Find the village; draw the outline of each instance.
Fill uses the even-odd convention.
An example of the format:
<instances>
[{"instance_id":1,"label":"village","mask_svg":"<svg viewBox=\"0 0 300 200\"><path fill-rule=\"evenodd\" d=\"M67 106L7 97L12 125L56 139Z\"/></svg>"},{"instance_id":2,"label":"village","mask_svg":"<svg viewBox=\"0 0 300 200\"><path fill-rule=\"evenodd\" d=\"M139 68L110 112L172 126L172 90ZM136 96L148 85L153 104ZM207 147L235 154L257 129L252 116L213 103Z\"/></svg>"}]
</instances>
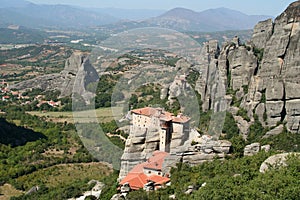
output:
<instances>
[{"instance_id":1,"label":"village","mask_svg":"<svg viewBox=\"0 0 300 200\"><path fill-rule=\"evenodd\" d=\"M45 104L51 107L56 108L61 106L61 101L45 100L45 95L38 94L33 96L30 96L26 95L26 92L22 91L13 90L9 88L9 83L4 80L1 80L0 83L0 98L2 102L7 102L16 103L20 105L30 105L36 103L37 108L39 108L44 104Z\"/></svg>"}]
</instances>

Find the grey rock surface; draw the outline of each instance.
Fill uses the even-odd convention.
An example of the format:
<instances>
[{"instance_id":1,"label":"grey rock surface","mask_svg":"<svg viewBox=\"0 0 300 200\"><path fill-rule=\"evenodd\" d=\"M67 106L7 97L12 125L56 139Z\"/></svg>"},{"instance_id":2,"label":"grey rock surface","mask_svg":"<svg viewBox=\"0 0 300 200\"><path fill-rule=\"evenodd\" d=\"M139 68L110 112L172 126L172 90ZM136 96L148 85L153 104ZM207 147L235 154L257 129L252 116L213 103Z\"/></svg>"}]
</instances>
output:
<instances>
[{"instance_id":1,"label":"grey rock surface","mask_svg":"<svg viewBox=\"0 0 300 200\"><path fill-rule=\"evenodd\" d=\"M259 170L261 173L265 173L266 171L270 170L270 166L276 168L280 167L287 166L286 160L287 160L289 156L297 156L299 158L300 153L281 153L283 154L278 154L271 156L264 161L261 165Z\"/></svg>"},{"instance_id":2,"label":"grey rock surface","mask_svg":"<svg viewBox=\"0 0 300 200\"><path fill-rule=\"evenodd\" d=\"M254 28L253 32L252 41L257 48L264 48L265 45L268 40L269 40L273 33L273 23L272 19L267 19L269 20L262 21L257 24Z\"/></svg>"},{"instance_id":3,"label":"grey rock surface","mask_svg":"<svg viewBox=\"0 0 300 200\"><path fill-rule=\"evenodd\" d=\"M284 131L284 127L282 124L269 131L263 136L263 138L267 138L273 136L275 136L281 133L282 133L283 129Z\"/></svg>"},{"instance_id":4,"label":"grey rock surface","mask_svg":"<svg viewBox=\"0 0 300 200\"><path fill-rule=\"evenodd\" d=\"M261 147L260 143L252 143L252 144L245 146L244 151L244 156L252 156L256 154L260 151Z\"/></svg>"}]
</instances>

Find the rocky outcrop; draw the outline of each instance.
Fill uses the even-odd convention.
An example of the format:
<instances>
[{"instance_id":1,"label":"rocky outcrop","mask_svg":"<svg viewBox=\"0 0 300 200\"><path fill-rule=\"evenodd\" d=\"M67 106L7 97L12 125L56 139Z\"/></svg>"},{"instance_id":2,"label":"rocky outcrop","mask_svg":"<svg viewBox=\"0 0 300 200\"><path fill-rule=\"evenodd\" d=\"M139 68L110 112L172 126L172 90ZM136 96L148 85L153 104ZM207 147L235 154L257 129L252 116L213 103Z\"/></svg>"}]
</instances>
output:
<instances>
[{"instance_id":1,"label":"rocky outcrop","mask_svg":"<svg viewBox=\"0 0 300 200\"><path fill-rule=\"evenodd\" d=\"M242 134L245 139L246 139L249 133L249 131L250 123L249 123L240 116L234 116L235 121L239 129L241 134Z\"/></svg>"},{"instance_id":2,"label":"rocky outcrop","mask_svg":"<svg viewBox=\"0 0 300 200\"><path fill-rule=\"evenodd\" d=\"M253 32L252 41L257 48L264 48L266 43L270 38L272 36L273 32L274 25L272 19L267 19L269 20L262 21L257 24L254 28Z\"/></svg>"},{"instance_id":3,"label":"rocky outcrop","mask_svg":"<svg viewBox=\"0 0 300 200\"><path fill-rule=\"evenodd\" d=\"M201 96L203 102L202 109L205 111L215 108L225 96L226 92L225 84L226 82L225 78L225 74L222 74L223 70L219 68L218 57L220 53L220 49L217 41L213 40L208 42L204 44L205 46L202 51L200 56L202 59L198 66L195 66L197 71L199 71L200 75L196 83L195 89ZM221 101L220 109L226 110L226 103Z\"/></svg>"},{"instance_id":4,"label":"rocky outcrop","mask_svg":"<svg viewBox=\"0 0 300 200\"><path fill-rule=\"evenodd\" d=\"M287 164L286 162L289 157L293 156L297 156L299 158L300 153L281 153L283 154L278 154L271 156L264 161L261 165L259 171L262 173L264 173L270 169L270 167L276 168L281 167L287 166Z\"/></svg>"},{"instance_id":5,"label":"rocky outcrop","mask_svg":"<svg viewBox=\"0 0 300 200\"><path fill-rule=\"evenodd\" d=\"M75 88L74 92L79 94L86 100L91 99L92 94L86 90L88 84L92 82L97 82L99 78L98 74L89 62L88 56L78 52L74 52L71 57L67 59L64 70L60 73L47 75L38 77L33 79L21 82L17 84L11 86L11 88L20 90L24 90L33 88L37 88L48 91L57 90L61 92L60 97L70 96L73 92L73 88Z\"/></svg>"},{"instance_id":6,"label":"rocky outcrop","mask_svg":"<svg viewBox=\"0 0 300 200\"><path fill-rule=\"evenodd\" d=\"M263 138L267 138L273 136L275 136L283 132L284 128L284 125L280 124L282 125L280 125L269 131L263 136Z\"/></svg>"},{"instance_id":7,"label":"rocky outcrop","mask_svg":"<svg viewBox=\"0 0 300 200\"><path fill-rule=\"evenodd\" d=\"M251 78L254 74L255 71L257 67L257 59L253 52L247 49L243 46L239 46L241 47L236 47L229 51L227 56L227 60L229 67L229 72L227 73L231 73L231 77L230 84L233 90L237 90L241 88L242 86L246 86L249 85Z\"/></svg>"},{"instance_id":8,"label":"rocky outcrop","mask_svg":"<svg viewBox=\"0 0 300 200\"><path fill-rule=\"evenodd\" d=\"M120 170L119 177L120 180L124 178L131 169L136 165L146 161L151 156L154 151L159 150L159 141L160 143L159 134L159 127L154 127L150 129L145 128L134 125L132 125L130 129L130 133L128 139L126 140L125 147L123 154L121 158L121 166Z\"/></svg>"},{"instance_id":9,"label":"rocky outcrop","mask_svg":"<svg viewBox=\"0 0 300 200\"><path fill-rule=\"evenodd\" d=\"M300 74L300 50L299 46L300 42L300 2L298 1L293 3L279 16L275 19L273 31L271 31L271 21L265 21L260 23L256 26L252 40L256 47L257 48L264 48L264 54L258 71L252 79L249 86L249 91L243 100L242 106L250 112L254 112L260 116L260 121L270 127L274 127L279 122L287 121L286 126L288 130L295 133L299 133L300 125L300 114L299 110L300 104L299 78ZM262 116L264 111L265 113L266 124ZM259 34L258 34L259 30L263 31ZM266 97L263 99L263 94Z\"/></svg>"},{"instance_id":10,"label":"rocky outcrop","mask_svg":"<svg viewBox=\"0 0 300 200\"><path fill-rule=\"evenodd\" d=\"M216 158L222 159L226 157L225 156L230 154L231 143L226 140L216 140L211 136L207 135L199 136L195 137L190 137L188 144L184 145L186 147L173 152L170 156L165 159L163 166L165 173L169 173L171 168L176 167L176 163L181 162L187 163L190 165L196 165L200 164L204 162L210 161Z\"/></svg>"},{"instance_id":11,"label":"rocky outcrop","mask_svg":"<svg viewBox=\"0 0 300 200\"><path fill-rule=\"evenodd\" d=\"M244 156L252 156L256 154L261 150L261 146L260 143L252 143L252 144L245 146L244 151Z\"/></svg>"}]
</instances>

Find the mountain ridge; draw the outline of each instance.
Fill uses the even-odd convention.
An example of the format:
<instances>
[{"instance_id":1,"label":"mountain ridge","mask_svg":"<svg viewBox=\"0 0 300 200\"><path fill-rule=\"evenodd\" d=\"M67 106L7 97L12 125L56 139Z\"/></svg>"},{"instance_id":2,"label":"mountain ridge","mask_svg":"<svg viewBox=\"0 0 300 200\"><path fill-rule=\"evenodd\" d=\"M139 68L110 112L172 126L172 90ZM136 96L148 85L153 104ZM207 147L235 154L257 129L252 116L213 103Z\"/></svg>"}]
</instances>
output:
<instances>
[{"instance_id":1,"label":"mountain ridge","mask_svg":"<svg viewBox=\"0 0 300 200\"><path fill-rule=\"evenodd\" d=\"M153 26L174 29L180 31L201 31L205 32L231 30L243 30L250 29L258 22L269 18L273 18L272 16L256 15L247 15L239 11L223 8L210 9L199 12L184 8L178 7L162 13L163 11L136 9L135 10L129 9L117 9L85 8L61 4L53 5L35 4L28 1L20 0L15 0L11 1L5 0L0 7L0 24L5 25L15 24L35 28L76 28L74 29L118 24L128 28L133 24L139 23L137 28ZM121 22L126 19L125 25Z\"/></svg>"},{"instance_id":2,"label":"mountain ridge","mask_svg":"<svg viewBox=\"0 0 300 200\"><path fill-rule=\"evenodd\" d=\"M150 19L149 22L153 24L159 24L166 28L171 28L180 29L181 26L183 30L204 31L215 31L252 29L258 22L269 18L273 18L273 16L259 15L248 15L238 11L222 7L214 9L210 9L199 12L194 11L189 9L177 7L177 8L172 9L161 15L155 18Z\"/></svg>"}]
</instances>

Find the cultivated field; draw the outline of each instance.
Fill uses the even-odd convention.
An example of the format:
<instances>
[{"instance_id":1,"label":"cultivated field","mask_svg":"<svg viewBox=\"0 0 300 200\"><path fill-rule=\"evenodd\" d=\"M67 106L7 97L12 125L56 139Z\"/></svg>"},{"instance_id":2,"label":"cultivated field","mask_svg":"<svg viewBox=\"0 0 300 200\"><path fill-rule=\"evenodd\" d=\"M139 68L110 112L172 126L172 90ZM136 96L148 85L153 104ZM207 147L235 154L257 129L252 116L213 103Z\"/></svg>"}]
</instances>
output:
<instances>
[{"instance_id":1,"label":"cultivated field","mask_svg":"<svg viewBox=\"0 0 300 200\"><path fill-rule=\"evenodd\" d=\"M112 112L112 108L102 108L94 110L85 111L73 112L52 112L38 111L28 112L29 114L34 115L41 117L44 117L46 120L56 122L65 123L72 123L77 122L86 123L93 122L104 123L112 121L114 119L120 119L122 116L122 107L114 107L113 109L114 111L114 115Z\"/></svg>"}]
</instances>

